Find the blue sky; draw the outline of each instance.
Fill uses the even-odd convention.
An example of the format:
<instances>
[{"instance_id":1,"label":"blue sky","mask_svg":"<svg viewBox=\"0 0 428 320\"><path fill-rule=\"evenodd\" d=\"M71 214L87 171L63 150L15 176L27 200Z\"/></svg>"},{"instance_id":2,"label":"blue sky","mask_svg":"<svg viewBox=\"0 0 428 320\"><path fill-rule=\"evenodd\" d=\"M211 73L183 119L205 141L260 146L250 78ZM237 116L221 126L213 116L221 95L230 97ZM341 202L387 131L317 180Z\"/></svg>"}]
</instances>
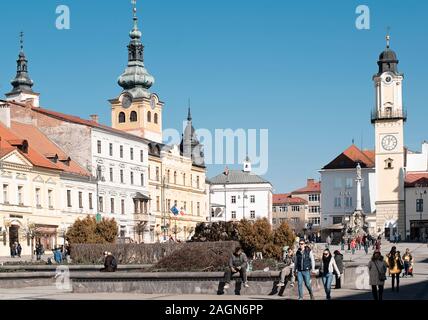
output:
<instances>
[{"instance_id":1,"label":"blue sky","mask_svg":"<svg viewBox=\"0 0 428 320\"><path fill-rule=\"evenodd\" d=\"M187 100L191 97L194 126L212 130L219 128L269 129L269 171L266 176L273 184L276 192L291 191L304 185L307 177L319 178L318 170L351 144L353 139L365 148L373 148L374 137L369 115L374 103L372 75L377 72L376 60L384 48L386 27L391 26L391 46L398 54L400 61L399 70L405 74L404 101L408 114L405 136L407 147L419 151L421 142L428 137L426 128L428 92L427 23L428 2L418 0L381 0L371 1L331 0L327 1L229 0L140 0L138 6L145 50L145 64L156 79L153 89L166 104L164 111L164 127L180 129L186 116ZM30 74L35 83L34 90L40 93L43 107L87 118L91 113L98 113L103 123L110 123L109 99L117 96L121 91L117 84L117 78L126 67L128 36L132 24L130 0L103 1L99 0L22 0L18 1L1 1L0 91L4 93L10 90L9 81L14 77L19 46L18 32L25 31L25 51L30 61ZM356 7L361 4L368 5L371 13L371 30L359 30L355 27ZM59 30L55 28L57 5L68 5L71 11L71 30ZM224 165L209 166L208 176L212 177L223 170ZM241 165L228 165L236 169Z\"/></svg>"}]
</instances>

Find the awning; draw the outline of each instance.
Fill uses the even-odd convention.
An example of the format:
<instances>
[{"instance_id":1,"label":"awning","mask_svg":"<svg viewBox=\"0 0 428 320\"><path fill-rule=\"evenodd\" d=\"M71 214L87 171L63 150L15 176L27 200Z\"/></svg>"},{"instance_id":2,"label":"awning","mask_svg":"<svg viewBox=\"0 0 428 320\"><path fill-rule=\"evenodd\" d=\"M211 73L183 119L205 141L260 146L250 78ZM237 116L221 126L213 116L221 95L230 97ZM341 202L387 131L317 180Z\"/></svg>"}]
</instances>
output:
<instances>
[{"instance_id":1,"label":"awning","mask_svg":"<svg viewBox=\"0 0 428 320\"><path fill-rule=\"evenodd\" d=\"M147 201L151 200L151 198L150 197L140 193L141 192L137 192L133 199Z\"/></svg>"}]
</instances>

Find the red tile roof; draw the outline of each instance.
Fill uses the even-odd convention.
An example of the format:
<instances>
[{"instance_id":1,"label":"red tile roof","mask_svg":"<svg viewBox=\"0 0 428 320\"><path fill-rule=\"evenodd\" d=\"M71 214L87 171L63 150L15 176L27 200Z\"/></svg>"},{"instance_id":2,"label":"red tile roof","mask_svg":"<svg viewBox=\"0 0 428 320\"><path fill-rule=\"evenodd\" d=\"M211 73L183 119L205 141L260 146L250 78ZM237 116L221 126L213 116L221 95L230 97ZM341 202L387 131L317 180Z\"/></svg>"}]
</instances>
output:
<instances>
[{"instance_id":1,"label":"red tile roof","mask_svg":"<svg viewBox=\"0 0 428 320\"><path fill-rule=\"evenodd\" d=\"M362 151L357 147L355 145L351 145L350 147L343 152L336 158L322 169L352 169L356 168L356 167L359 162L362 168L375 168L375 152L371 150L366 150Z\"/></svg>"},{"instance_id":2,"label":"red tile roof","mask_svg":"<svg viewBox=\"0 0 428 320\"><path fill-rule=\"evenodd\" d=\"M28 141L30 146L35 149L46 158L53 156L58 155L58 160L68 160L70 157L59 147L46 136L38 129L35 126L12 121L11 126L11 130L19 136L24 138ZM83 168L75 161L71 160L68 165L60 161L56 162L55 165L59 168L66 172L74 174L86 176L90 176L90 174L87 170Z\"/></svg>"},{"instance_id":3,"label":"red tile roof","mask_svg":"<svg viewBox=\"0 0 428 320\"><path fill-rule=\"evenodd\" d=\"M121 135L124 137L129 138L135 140L140 140L148 142L152 142L151 141L123 131L104 125L94 121L90 120L83 119L79 117L58 112L42 108L43 107L35 107L31 106L21 103L13 101L6 101L0 99L0 102L8 103L14 105L25 108L30 108L32 111L64 121L83 125L88 126L93 128L97 128L113 133Z\"/></svg>"},{"instance_id":4,"label":"red tile roof","mask_svg":"<svg viewBox=\"0 0 428 320\"><path fill-rule=\"evenodd\" d=\"M6 154L10 152L14 149L17 150L35 166L45 168L56 170L61 170L59 167L52 163L39 152L29 144L28 153L21 152L17 147L13 147L8 141L14 141L14 143L20 140L22 141L22 137L19 136L15 133L9 128L5 127L4 125L0 123L0 128L1 148L10 149Z\"/></svg>"},{"instance_id":5,"label":"red tile roof","mask_svg":"<svg viewBox=\"0 0 428 320\"><path fill-rule=\"evenodd\" d=\"M292 195L290 194L274 194L273 197L273 204L276 205L283 205L288 204L293 205L298 205L307 204L307 201L301 198L297 197L292 197Z\"/></svg>"},{"instance_id":6,"label":"red tile roof","mask_svg":"<svg viewBox=\"0 0 428 320\"><path fill-rule=\"evenodd\" d=\"M320 193L321 191L321 182L314 182L316 181L312 179L308 179L307 184L306 186L300 189L293 191L292 194L299 194L316 193Z\"/></svg>"},{"instance_id":7,"label":"red tile roof","mask_svg":"<svg viewBox=\"0 0 428 320\"><path fill-rule=\"evenodd\" d=\"M409 173L406 175L405 184L406 187L415 187L418 185L428 186L428 172L422 172L418 173L414 172L416 173Z\"/></svg>"}]
</instances>

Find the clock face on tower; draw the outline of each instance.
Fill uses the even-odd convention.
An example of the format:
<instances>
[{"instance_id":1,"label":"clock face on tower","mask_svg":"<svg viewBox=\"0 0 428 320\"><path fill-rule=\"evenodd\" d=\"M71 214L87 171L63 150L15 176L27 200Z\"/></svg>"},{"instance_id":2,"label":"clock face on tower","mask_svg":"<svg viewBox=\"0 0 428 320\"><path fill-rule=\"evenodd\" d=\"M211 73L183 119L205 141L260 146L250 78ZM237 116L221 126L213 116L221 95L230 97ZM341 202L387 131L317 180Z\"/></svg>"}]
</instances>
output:
<instances>
[{"instance_id":1,"label":"clock face on tower","mask_svg":"<svg viewBox=\"0 0 428 320\"><path fill-rule=\"evenodd\" d=\"M396 149L398 142L396 137L392 135L386 135L382 140L382 146L384 150L389 151Z\"/></svg>"},{"instance_id":2,"label":"clock face on tower","mask_svg":"<svg viewBox=\"0 0 428 320\"><path fill-rule=\"evenodd\" d=\"M123 108L129 108L132 104L132 96L130 94L126 94L126 93L122 95L121 99L121 103Z\"/></svg>"}]
</instances>

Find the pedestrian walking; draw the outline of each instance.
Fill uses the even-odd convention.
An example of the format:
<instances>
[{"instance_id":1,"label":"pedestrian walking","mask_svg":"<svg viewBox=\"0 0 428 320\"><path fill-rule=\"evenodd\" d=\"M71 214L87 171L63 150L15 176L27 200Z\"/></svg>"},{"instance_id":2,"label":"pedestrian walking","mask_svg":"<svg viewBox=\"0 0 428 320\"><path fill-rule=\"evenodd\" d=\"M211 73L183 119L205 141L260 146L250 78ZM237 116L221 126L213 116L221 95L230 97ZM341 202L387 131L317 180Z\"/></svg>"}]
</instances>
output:
<instances>
[{"instance_id":1,"label":"pedestrian walking","mask_svg":"<svg viewBox=\"0 0 428 320\"><path fill-rule=\"evenodd\" d=\"M353 256L355 253L356 246L357 246L355 238L354 240L353 238L350 245L352 254Z\"/></svg>"},{"instance_id":2,"label":"pedestrian walking","mask_svg":"<svg viewBox=\"0 0 428 320\"><path fill-rule=\"evenodd\" d=\"M16 252L19 258L21 258L22 248L21 244L19 243L17 243L16 250Z\"/></svg>"},{"instance_id":3,"label":"pedestrian walking","mask_svg":"<svg viewBox=\"0 0 428 320\"><path fill-rule=\"evenodd\" d=\"M399 292L399 280L401 272L403 269L403 263L399 251L397 251L395 246L393 246L389 254L387 254L385 261L387 265L389 273L392 279L392 291L396 290L396 292Z\"/></svg>"},{"instance_id":4,"label":"pedestrian walking","mask_svg":"<svg viewBox=\"0 0 428 320\"><path fill-rule=\"evenodd\" d=\"M351 239L349 236L347 240L348 248L348 252L352 251L351 250Z\"/></svg>"},{"instance_id":5,"label":"pedestrian walking","mask_svg":"<svg viewBox=\"0 0 428 320\"><path fill-rule=\"evenodd\" d=\"M15 258L15 257L17 254L17 243L15 242L13 243L12 243L10 247L11 257L14 258Z\"/></svg>"},{"instance_id":6,"label":"pedestrian walking","mask_svg":"<svg viewBox=\"0 0 428 320\"><path fill-rule=\"evenodd\" d=\"M339 250L335 250L337 251L334 251L334 257L337 267L339 271L339 274L335 273L336 280L335 285L335 289L341 289L341 281L344 271L343 256Z\"/></svg>"},{"instance_id":7,"label":"pedestrian walking","mask_svg":"<svg viewBox=\"0 0 428 320\"><path fill-rule=\"evenodd\" d=\"M383 300L384 282L385 284L386 278L387 266L381 254L381 252L376 250L373 255L372 258L368 264L369 274L369 283L372 287L372 292L374 300L379 300L379 301Z\"/></svg>"},{"instance_id":8,"label":"pedestrian walking","mask_svg":"<svg viewBox=\"0 0 428 320\"><path fill-rule=\"evenodd\" d=\"M403 277L406 277L410 275L413 277L413 273L414 272L410 273L410 270L413 266L413 257L410 252L410 250L411 249L407 248L402 258L404 265L404 272Z\"/></svg>"},{"instance_id":9,"label":"pedestrian walking","mask_svg":"<svg viewBox=\"0 0 428 320\"><path fill-rule=\"evenodd\" d=\"M345 249L345 237L344 235L341 239L341 250L344 251Z\"/></svg>"},{"instance_id":10,"label":"pedestrian walking","mask_svg":"<svg viewBox=\"0 0 428 320\"><path fill-rule=\"evenodd\" d=\"M311 300L314 300L314 297L310 281L311 279L311 273L315 273L315 261L313 253L310 248L306 245L304 241L299 241L299 248L296 253L295 266L295 270L297 274L298 286L299 300L303 300L303 283L304 283L310 295Z\"/></svg>"},{"instance_id":11,"label":"pedestrian walking","mask_svg":"<svg viewBox=\"0 0 428 320\"><path fill-rule=\"evenodd\" d=\"M225 280L225 284L224 288L225 290L230 288L230 284L233 274L239 273L241 278L243 282L244 287L248 288L249 287L247 279L247 273L248 259L246 255L243 251L241 247L237 247L232 255L231 255L228 268L226 269Z\"/></svg>"},{"instance_id":12,"label":"pedestrian walking","mask_svg":"<svg viewBox=\"0 0 428 320\"><path fill-rule=\"evenodd\" d=\"M329 249L325 249L323 253L323 256L321 260L321 264L320 271L324 288L326 295L326 299L329 300L331 299L331 286L333 278L333 274L336 273L336 277L340 277L340 272L334 259Z\"/></svg>"},{"instance_id":13,"label":"pedestrian walking","mask_svg":"<svg viewBox=\"0 0 428 320\"><path fill-rule=\"evenodd\" d=\"M290 277L290 283L291 287L294 287L295 279L294 273L295 257L294 253L292 249L293 248L288 248L286 252L284 252L284 255L283 260L285 264L285 267L281 270L280 277L280 281L277 286L281 287L285 286L285 279L286 277Z\"/></svg>"}]
</instances>

